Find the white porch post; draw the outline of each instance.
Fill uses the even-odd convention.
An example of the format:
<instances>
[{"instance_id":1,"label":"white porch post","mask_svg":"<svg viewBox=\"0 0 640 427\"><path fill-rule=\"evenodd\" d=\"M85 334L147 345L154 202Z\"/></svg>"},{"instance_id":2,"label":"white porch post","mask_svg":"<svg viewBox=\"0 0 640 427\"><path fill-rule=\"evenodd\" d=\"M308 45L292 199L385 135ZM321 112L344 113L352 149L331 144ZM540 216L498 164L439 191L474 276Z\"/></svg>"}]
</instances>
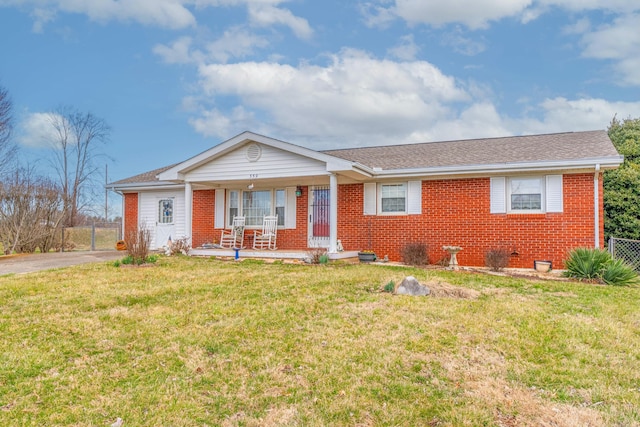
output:
<instances>
[{"instance_id":1,"label":"white porch post","mask_svg":"<svg viewBox=\"0 0 640 427\"><path fill-rule=\"evenodd\" d=\"M338 210L337 202L338 200L338 186L337 175L332 173L330 176L330 226L329 253L337 253L337 232Z\"/></svg>"},{"instance_id":2,"label":"white porch post","mask_svg":"<svg viewBox=\"0 0 640 427\"><path fill-rule=\"evenodd\" d=\"M192 186L190 182L185 182L185 237L189 238L189 243L192 244L192 201L193 197Z\"/></svg>"}]
</instances>

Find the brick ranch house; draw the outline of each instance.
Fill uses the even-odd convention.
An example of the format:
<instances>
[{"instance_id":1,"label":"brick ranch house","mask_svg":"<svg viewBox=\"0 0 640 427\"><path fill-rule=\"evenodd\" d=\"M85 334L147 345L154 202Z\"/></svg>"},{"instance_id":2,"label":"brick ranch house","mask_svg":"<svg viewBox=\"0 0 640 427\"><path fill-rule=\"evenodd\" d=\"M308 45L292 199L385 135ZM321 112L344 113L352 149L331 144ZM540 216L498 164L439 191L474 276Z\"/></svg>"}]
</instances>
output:
<instances>
[{"instance_id":1,"label":"brick ranch house","mask_svg":"<svg viewBox=\"0 0 640 427\"><path fill-rule=\"evenodd\" d=\"M525 136L452 141L316 151L247 131L185 161L111 183L109 187L123 195L123 227L125 234L142 226L150 228L152 236L151 248L160 248L171 238L190 237L193 248L218 241L224 228L230 228L233 216L246 217L246 237L261 226L264 215L278 215L277 249L303 252L320 246L337 257L343 247L345 252L371 249L380 257L387 255L390 260L401 260L401 251L406 244L419 242L427 245L430 261L435 262L446 256L442 245L456 245L464 248L458 255L459 265L482 266L487 251L501 247L511 253L509 266L532 268L534 260L551 260L554 266L560 266L568 251L576 247L604 247L603 195L603 171L618 167L623 161L604 130Z\"/></svg>"}]
</instances>

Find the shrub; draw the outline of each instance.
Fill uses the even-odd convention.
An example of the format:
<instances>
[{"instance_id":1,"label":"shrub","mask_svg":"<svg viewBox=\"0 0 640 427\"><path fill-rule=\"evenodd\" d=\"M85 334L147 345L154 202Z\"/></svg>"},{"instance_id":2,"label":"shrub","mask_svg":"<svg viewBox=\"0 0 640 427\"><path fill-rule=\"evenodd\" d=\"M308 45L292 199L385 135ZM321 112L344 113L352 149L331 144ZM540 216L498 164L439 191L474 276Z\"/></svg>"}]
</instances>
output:
<instances>
[{"instance_id":1,"label":"shrub","mask_svg":"<svg viewBox=\"0 0 640 427\"><path fill-rule=\"evenodd\" d=\"M569 258L564 262L566 270L565 276L583 279L598 279L604 269L607 262L611 260L611 256L606 250L600 249L576 248L569 253Z\"/></svg>"},{"instance_id":2,"label":"shrub","mask_svg":"<svg viewBox=\"0 0 640 427\"><path fill-rule=\"evenodd\" d=\"M417 243L409 243L404 246L401 251L401 256L404 263L410 265L418 266L423 265L427 265L429 262L428 258L427 245L423 243L415 242Z\"/></svg>"},{"instance_id":3,"label":"shrub","mask_svg":"<svg viewBox=\"0 0 640 427\"><path fill-rule=\"evenodd\" d=\"M602 281L609 285L620 286L627 286L636 282L638 276L635 270L621 259L612 259L607 265L601 276Z\"/></svg>"},{"instance_id":4,"label":"shrub","mask_svg":"<svg viewBox=\"0 0 640 427\"><path fill-rule=\"evenodd\" d=\"M147 227L140 227L138 230L129 232L125 238L125 242L126 244L128 257L131 257L131 264L140 264L145 263L150 251L151 233ZM125 264L124 259L122 264Z\"/></svg>"},{"instance_id":5,"label":"shrub","mask_svg":"<svg viewBox=\"0 0 640 427\"><path fill-rule=\"evenodd\" d=\"M328 263L328 256L325 248L314 248L307 252L307 258L311 264L324 264Z\"/></svg>"},{"instance_id":6,"label":"shrub","mask_svg":"<svg viewBox=\"0 0 640 427\"><path fill-rule=\"evenodd\" d=\"M500 249L494 248L486 252L485 257L485 266L489 267L493 271L500 271L507 267L509 262L509 253L504 249Z\"/></svg>"},{"instance_id":7,"label":"shrub","mask_svg":"<svg viewBox=\"0 0 640 427\"><path fill-rule=\"evenodd\" d=\"M569 257L565 262L566 271L563 275L574 278L595 280L609 285L620 286L627 286L637 282L638 276L633 268L620 259L614 260L606 250L602 249L598 249L576 248L569 253Z\"/></svg>"}]
</instances>

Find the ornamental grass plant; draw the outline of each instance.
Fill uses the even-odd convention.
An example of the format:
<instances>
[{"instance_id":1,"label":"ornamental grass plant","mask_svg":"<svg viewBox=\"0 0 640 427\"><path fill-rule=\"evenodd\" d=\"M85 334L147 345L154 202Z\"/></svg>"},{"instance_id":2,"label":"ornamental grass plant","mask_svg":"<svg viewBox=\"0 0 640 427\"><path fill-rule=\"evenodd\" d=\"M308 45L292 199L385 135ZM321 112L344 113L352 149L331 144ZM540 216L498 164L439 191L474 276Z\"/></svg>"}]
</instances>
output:
<instances>
[{"instance_id":1,"label":"ornamental grass plant","mask_svg":"<svg viewBox=\"0 0 640 427\"><path fill-rule=\"evenodd\" d=\"M589 280L594 280L608 285L621 286L627 286L637 282L638 276L634 269L619 259L614 260L607 250L602 249L580 248L576 248L569 253L568 259L564 261L566 270L564 274L567 277Z\"/></svg>"}]
</instances>

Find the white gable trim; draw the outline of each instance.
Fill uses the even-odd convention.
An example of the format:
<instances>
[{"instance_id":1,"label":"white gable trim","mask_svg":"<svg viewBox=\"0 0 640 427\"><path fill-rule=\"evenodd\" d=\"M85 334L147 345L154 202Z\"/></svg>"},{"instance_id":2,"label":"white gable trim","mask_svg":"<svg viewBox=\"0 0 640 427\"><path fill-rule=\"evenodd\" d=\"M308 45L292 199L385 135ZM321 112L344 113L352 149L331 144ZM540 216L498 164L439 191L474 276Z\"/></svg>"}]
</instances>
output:
<instances>
[{"instance_id":1,"label":"white gable trim","mask_svg":"<svg viewBox=\"0 0 640 427\"><path fill-rule=\"evenodd\" d=\"M252 141L302 156L317 160L325 163L328 172L335 171L360 171L366 176L370 175L371 171L365 166L352 162L282 141L250 132L244 132L173 167L159 174L158 179L166 181L173 181L185 179L183 174L198 167L235 149Z\"/></svg>"}]
</instances>

